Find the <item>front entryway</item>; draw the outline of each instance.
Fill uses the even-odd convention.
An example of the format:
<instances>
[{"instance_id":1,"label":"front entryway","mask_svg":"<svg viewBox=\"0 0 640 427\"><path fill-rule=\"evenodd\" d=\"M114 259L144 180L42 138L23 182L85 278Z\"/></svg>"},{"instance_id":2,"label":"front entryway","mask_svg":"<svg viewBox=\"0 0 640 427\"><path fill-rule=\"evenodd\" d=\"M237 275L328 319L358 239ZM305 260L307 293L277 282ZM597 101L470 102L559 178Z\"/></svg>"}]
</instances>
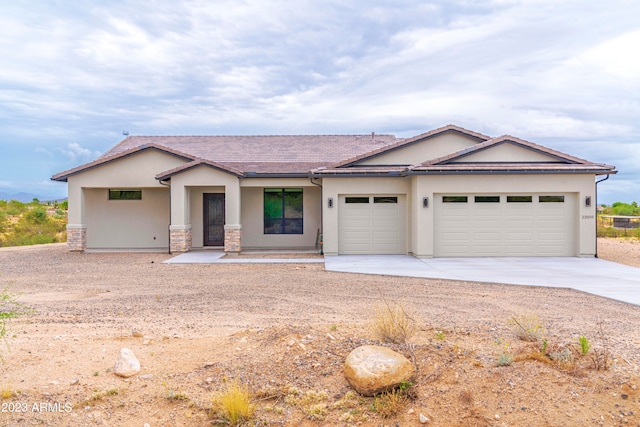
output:
<instances>
[{"instance_id":1,"label":"front entryway","mask_svg":"<svg viewBox=\"0 0 640 427\"><path fill-rule=\"evenodd\" d=\"M204 233L203 246L224 246L225 205L225 193L205 193L203 196L203 203L204 211L203 216L204 222L203 227Z\"/></svg>"}]
</instances>

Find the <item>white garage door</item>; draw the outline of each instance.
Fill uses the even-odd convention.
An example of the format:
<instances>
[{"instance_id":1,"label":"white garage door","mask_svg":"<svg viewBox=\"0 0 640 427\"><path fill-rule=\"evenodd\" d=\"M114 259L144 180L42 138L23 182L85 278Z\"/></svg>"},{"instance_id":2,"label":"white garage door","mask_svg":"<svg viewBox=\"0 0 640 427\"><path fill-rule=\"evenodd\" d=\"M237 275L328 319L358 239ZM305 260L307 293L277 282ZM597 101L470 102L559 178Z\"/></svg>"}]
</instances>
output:
<instances>
[{"instance_id":1,"label":"white garage door","mask_svg":"<svg viewBox=\"0 0 640 427\"><path fill-rule=\"evenodd\" d=\"M575 256L577 251L576 234L576 198L574 194L532 194L510 195L499 194L465 195L454 195L440 194L435 196L434 247L435 256L444 257L467 256Z\"/></svg>"},{"instance_id":2,"label":"white garage door","mask_svg":"<svg viewBox=\"0 0 640 427\"><path fill-rule=\"evenodd\" d=\"M340 254L405 254L405 195L341 195L339 199L339 234L338 241Z\"/></svg>"}]
</instances>

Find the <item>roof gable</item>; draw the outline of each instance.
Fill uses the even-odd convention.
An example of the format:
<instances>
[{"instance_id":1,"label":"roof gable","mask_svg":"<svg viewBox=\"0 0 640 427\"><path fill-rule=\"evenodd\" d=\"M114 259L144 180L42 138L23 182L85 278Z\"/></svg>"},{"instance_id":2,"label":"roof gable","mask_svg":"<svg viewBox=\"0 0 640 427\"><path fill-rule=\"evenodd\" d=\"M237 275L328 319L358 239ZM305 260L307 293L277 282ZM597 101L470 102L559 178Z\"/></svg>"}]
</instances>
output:
<instances>
[{"instance_id":1,"label":"roof gable","mask_svg":"<svg viewBox=\"0 0 640 427\"><path fill-rule=\"evenodd\" d=\"M608 165L595 163L511 136L506 135L430 161L415 165L410 168L409 174L438 173L477 173L575 173L616 174L615 167Z\"/></svg>"},{"instance_id":2,"label":"roof gable","mask_svg":"<svg viewBox=\"0 0 640 427\"><path fill-rule=\"evenodd\" d=\"M343 161L333 165L333 167L345 167L387 165L410 165L421 161L425 161L467 148L490 139L490 137L453 125L448 125L429 132L424 133L414 137L401 140L395 143Z\"/></svg>"},{"instance_id":3,"label":"roof gable","mask_svg":"<svg viewBox=\"0 0 640 427\"><path fill-rule=\"evenodd\" d=\"M110 154L106 153L97 159L89 163L61 172L52 176L52 180L57 181L66 182L69 177L89 170L109 164L113 162L139 154L151 150L174 156L184 161L190 161L194 160L194 157L182 152L156 144L144 144Z\"/></svg>"},{"instance_id":4,"label":"roof gable","mask_svg":"<svg viewBox=\"0 0 640 427\"><path fill-rule=\"evenodd\" d=\"M517 138L511 136L505 135L470 147L466 149L432 160L423 163L423 165L437 165L463 163L554 163L577 164L591 163L588 161Z\"/></svg>"}]
</instances>

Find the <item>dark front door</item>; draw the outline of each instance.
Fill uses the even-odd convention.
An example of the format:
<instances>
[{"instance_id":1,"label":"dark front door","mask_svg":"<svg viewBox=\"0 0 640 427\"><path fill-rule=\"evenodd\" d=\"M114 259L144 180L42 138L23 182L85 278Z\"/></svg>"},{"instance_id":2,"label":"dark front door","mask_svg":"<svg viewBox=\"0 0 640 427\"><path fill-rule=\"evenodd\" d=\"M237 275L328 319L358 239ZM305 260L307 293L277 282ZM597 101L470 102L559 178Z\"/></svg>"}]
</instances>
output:
<instances>
[{"instance_id":1,"label":"dark front door","mask_svg":"<svg viewBox=\"0 0 640 427\"><path fill-rule=\"evenodd\" d=\"M224 246L225 203L225 193L206 193L203 195L204 215L204 246Z\"/></svg>"}]
</instances>

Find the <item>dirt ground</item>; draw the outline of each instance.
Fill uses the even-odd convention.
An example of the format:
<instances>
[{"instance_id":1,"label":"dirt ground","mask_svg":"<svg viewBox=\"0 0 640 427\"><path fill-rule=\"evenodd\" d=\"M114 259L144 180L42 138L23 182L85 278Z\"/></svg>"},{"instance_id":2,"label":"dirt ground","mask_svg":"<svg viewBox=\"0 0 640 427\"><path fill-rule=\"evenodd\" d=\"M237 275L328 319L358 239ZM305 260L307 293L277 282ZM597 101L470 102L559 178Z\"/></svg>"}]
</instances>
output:
<instances>
[{"instance_id":1,"label":"dirt ground","mask_svg":"<svg viewBox=\"0 0 640 427\"><path fill-rule=\"evenodd\" d=\"M104 426L195 426L224 424L224 418L210 410L213 395L231 381L238 380L252 391L256 407L254 418L246 425L497 426L640 425L640 307L569 290L326 272L321 264L201 265L161 264L168 254L68 253L63 245L38 246L0 249L0 285L8 285L34 313L9 322L6 344L0 346L1 425ZM361 398L352 392L343 375L344 357L361 344L378 342L370 327L375 304L402 302L419 326L407 345L388 345L414 360L418 371L403 401L393 405L380 398ZM600 240L599 257L640 267L640 244L632 240ZM529 313L539 316L547 346L517 339L508 323L509 318ZM141 373L127 379L116 377L112 370L120 348L129 347L141 362ZM593 347L584 357L577 349L579 336L588 337ZM509 366L496 366L500 355L514 358Z\"/></svg>"}]
</instances>

